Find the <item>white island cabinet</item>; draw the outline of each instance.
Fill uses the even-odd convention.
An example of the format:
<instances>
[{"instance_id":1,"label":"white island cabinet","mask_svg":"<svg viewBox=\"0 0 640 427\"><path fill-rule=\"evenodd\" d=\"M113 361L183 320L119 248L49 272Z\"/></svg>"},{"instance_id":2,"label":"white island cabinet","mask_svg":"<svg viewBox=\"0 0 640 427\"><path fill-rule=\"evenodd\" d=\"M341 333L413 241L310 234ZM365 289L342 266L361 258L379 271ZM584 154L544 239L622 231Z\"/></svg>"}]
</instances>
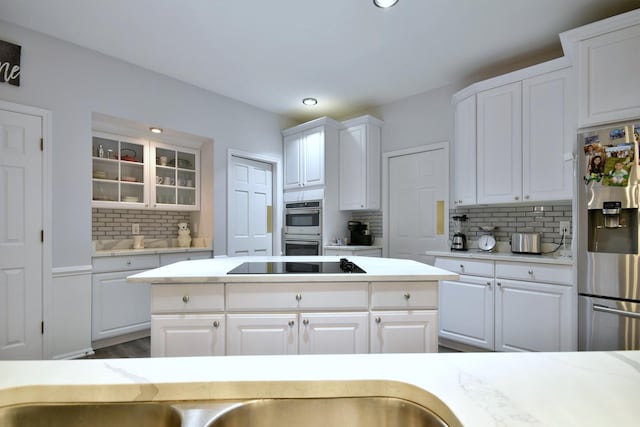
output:
<instances>
[{"instance_id":1,"label":"white island cabinet","mask_svg":"<svg viewBox=\"0 0 640 427\"><path fill-rule=\"evenodd\" d=\"M238 257L181 262L130 276L129 282L151 283L151 356L329 354L437 352L438 280L457 280L457 274L410 260L363 257L349 257L364 273L227 274L231 270L245 262L283 261L292 262L339 262L340 256L317 257Z\"/></svg>"}]
</instances>

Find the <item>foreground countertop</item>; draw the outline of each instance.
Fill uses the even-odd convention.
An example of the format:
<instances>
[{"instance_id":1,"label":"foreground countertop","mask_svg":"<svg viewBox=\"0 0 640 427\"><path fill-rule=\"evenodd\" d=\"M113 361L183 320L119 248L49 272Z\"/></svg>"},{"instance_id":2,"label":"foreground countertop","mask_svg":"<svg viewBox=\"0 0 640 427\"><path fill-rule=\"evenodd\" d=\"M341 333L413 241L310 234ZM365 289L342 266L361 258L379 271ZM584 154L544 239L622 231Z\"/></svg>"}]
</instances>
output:
<instances>
[{"instance_id":1,"label":"foreground countertop","mask_svg":"<svg viewBox=\"0 0 640 427\"><path fill-rule=\"evenodd\" d=\"M128 277L128 281L132 282L155 283L178 283L241 282L245 283L256 282L299 282L398 281L416 281L457 280L460 276L451 272L425 264L410 260L356 256L351 256L347 258L367 272L363 274L350 273L332 274L307 273L291 274L226 274L232 269L245 262L282 261L293 262L338 261L342 258L338 256L284 256L254 257L236 257L196 260L179 262L137 274Z\"/></svg>"},{"instance_id":2,"label":"foreground countertop","mask_svg":"<svg viewBox=\"0 0 640 427\"><path fill-rule=\"evenodd\" d=\"M473 353L276 356L246 356L56 361L0 361L0 406L32 402L80 402L194 400L244 396L263 397L283 397L282 390L288 390L288 397L310 397L319 391L331 395L355 395L364 390L367 381L391 381L412 385L405 389L390 382L387 393L409 393L425 390L446 404L464 426L638 426L636 406L640 387L640 351L626 352L502 353ZM357 381L349 387L339 386L345 382ZM325 385L316 381L331 381Z\"/></svg>"}]
</instances>

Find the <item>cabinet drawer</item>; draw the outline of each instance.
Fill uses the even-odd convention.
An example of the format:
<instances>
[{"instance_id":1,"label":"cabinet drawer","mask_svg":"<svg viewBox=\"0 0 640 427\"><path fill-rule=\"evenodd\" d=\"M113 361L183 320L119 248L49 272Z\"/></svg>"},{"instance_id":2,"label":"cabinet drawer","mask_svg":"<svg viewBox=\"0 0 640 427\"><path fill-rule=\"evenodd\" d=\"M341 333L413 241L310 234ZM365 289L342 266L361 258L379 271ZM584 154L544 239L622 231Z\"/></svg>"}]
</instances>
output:
<instances>
[{"instance_id":1,"label":"cabinet drawer","mask_svg":"<svg viewBox=\"0 0 640 427\"><path fill-rule=\"evenodd\" d=\"M177 262L189 260L203 259L212 258L212 251L198 251L196 252L186 252L174 253L160 254L160 266L163 266Z\"/></svg>"},{"instance_id":2,"label":"cabinet drawer","mask_svg":"<svg viewBox=\"0 0 640 427\"><path fill-rule=\"evenodd\" d=\"M572 266L547 264L498 261L496 264L496 278L503 278L530 281L556 283L570 285L572 284Z\"/></svg>"},{"instance_id":3,"label":"cabinet drawer","mask_svg":"<svg viewBox=\"0 0 640 427\"><path fill-rule=\"evenodd\" d=\"M434 281L432 282L395 282L373 283L371 289L371 309L408 309L437 308L438 304L438 282Z\"/></svg>"},{"instance_id":4,"label":"cabinet drawer","mask_svg":"<svg viewBox=\"0 0 640 427\"><path fill-rule=\"evenodd\" d=\"M183 285L152 285L151 292L151 312L155 314L158 313L190 313L220 311L224 310L224 284L185 284Z\"/></svg>"},{"instance_id":5,"label":"cabinet drawer","mask_svg":"<svg viewBox=\"0 0 640 427\"><path fill-rule=\"evenodd\" d=\"M247 283L226 285L227 311L241 311L264 310L268 311L304 309L308 310L319 309L339 310L348 309L368 309L368 282L351 282L349 283L308 283L300 284L296 283L278 284L272 285Z\"/></svg>"},{"instance_id":6,"label":"cabinet drawer","mask_svg":"<svg viewBox=\"0 0 640 427\"><path fill-rule=\"evenodd\" d=\"M438 257L434 266L460 274L471 275L476 275L494 277L494 266L493 261L468 259L464 258L442 258Z\"/></svg>"},{"instance_id":7,"label":"cabinet drawer","mask_svg":"<svg viewBox=\"0 0 640 427\"><path fill-rule=\"evenodd\" d=\"M114 271L141 270L157 268L159 265L158 255L153 254L147 255L115 256L93 258L92 263L93 269L93 273L109 272Z\"/></svg>"}]
</instances>

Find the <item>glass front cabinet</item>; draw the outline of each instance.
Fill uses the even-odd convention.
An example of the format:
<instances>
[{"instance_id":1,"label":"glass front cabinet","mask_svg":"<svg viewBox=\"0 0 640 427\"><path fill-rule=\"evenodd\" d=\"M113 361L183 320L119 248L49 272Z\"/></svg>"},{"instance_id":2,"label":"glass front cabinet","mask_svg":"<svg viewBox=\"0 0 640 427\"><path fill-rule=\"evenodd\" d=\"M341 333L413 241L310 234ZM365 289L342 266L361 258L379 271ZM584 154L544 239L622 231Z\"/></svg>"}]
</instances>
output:
<instances>
[{"instance_id":1,"label":"glass front cabinet","mask_svg":"<svg viewBox=\"0 0 640 427\"><path fill-rule=\"evenodd\" d=\"M200 201L199 192L199 151L152 141L131 138L95 132L92 139L92 207L177 210L198 210Z\"/></svg>"}]
</instances>

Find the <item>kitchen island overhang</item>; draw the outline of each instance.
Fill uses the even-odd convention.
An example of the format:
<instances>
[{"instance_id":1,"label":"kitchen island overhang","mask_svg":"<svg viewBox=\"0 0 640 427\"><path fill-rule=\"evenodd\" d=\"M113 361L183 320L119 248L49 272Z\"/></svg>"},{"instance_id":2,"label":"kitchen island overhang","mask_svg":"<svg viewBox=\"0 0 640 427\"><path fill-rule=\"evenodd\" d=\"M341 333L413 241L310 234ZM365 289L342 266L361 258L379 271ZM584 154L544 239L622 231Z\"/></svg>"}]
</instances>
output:
<instances>
[{"instance_id":1,"label":"kitchen island overhang","mask_svg":"<svg viewBox=\"0 0 640 427\"><path fill-rule=\"evenodd\" d=\"M185 261L172 264L129 276L127 280L134 283L150 283L155 284L170 283L174 284L185 283L246 283L257 282L280 283L295 282L324 282L401 281L424 281L459 280L458 274L412 260L355 256L347 258L366 272L361 274L349 273L327 274L300 273L278 274L229 274L227 273L245 262L289 261L306 262L339 262L342 257L334 256L253 256L251 257L232 257Z\"/></svg>"}]
</instances>

